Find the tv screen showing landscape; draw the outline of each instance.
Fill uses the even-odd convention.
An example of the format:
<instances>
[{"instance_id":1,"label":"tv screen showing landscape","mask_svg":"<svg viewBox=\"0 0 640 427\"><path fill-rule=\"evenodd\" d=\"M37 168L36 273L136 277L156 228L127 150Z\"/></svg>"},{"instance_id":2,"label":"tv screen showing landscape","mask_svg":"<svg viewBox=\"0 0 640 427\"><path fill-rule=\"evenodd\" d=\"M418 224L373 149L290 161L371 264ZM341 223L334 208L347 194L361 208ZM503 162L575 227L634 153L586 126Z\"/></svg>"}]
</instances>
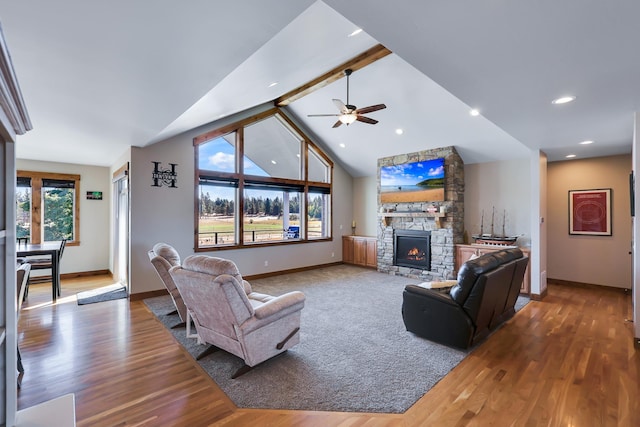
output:
<instances>
[{"instance_id":1,"label":"tv screen showing landscape","mask_svg":"<svg viewBox=\"0 0 640 427\"><path fill-rule=\"evenodd\" d=\"M400 203L438 201L445 201L445 165L444 158L433 159L390 166L382 166L380 171L381 183L381 203Z\"/></svg>"}]
</instances>

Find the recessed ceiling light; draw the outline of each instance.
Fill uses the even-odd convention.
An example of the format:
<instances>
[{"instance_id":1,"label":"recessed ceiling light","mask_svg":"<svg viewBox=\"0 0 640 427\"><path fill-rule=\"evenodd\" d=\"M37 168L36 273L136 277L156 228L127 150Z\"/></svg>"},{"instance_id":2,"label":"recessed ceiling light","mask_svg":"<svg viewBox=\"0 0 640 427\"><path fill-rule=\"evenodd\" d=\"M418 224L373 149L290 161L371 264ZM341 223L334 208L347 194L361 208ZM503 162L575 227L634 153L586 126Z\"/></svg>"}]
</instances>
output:
<instances>
[{"instance_id":1,"label":"recessed ceiling light","mask_svg":"<svg viewBox=\"0 0 640 427\"><path fill-rule=\"evenodd\" d=\"M347 146L343 143L341 143L338 145L342 148L345 148Z\"/></svg>"},{"instance_id":2,"label":"recessed ceiling light","mask_svg":"<svg viewBox=\"0 0 640 427\"><path fill-rule=\"evenodd\" d=\"M348 37L352 37L357 35L361 33L363 30L359 28L358 28L348 35Z\"/></svg>"},{"instance_id":3,"label":"recessed ceiling light","mask_svg":"<svg viewBox=\"0 0 640 427\"><path fill-rule=\"evenodd\" d=\"M563 104L571 102L575 100L577 98L574 96L570 95L568 96L564 96L553 100L552 103L557 105L559 104Z\"/></svg>"},{"instance_id":4,"label":"recessed ceiling light","mask_svg":"<svg viewBox=\"0 0 640 427\"><path fill-rule=\"evenodd\" d=\"M476 117L474 116L479 116L480 114L479 110L477 109L471 109L469 113L471 114L469 115Z\"/></svg>"},{"instance_id":5,"label":"recessed ceiling light","mask_svg":"<svg viewBox=\"0 0 640 427\"><path fill-rule=\"evenodd\" d=\"M273 82L271 83L270 83L268 87L270 88L275 86L278 85L278 82Z\"/></svg>"},{"instance_id":6,"label":"recessed ceiling light","mask_svg":"<svg viewBox=\"0 0 640 427\"><path fill-rule=\"evenodd\" d=\"M403 129L399 128L395 130L395 133L398 135L402 135L404 133Z\"/></svg>"},{"instance_id":7,"label":"recessed ceiling light","mask_svg":"<svg viewBox=\"0 0 640 427\"><path fill-rule=\"evenodd\" d=\"M276 164L278 163L274 160L271 160L271 163L275 165Z\"/></svg>"},{"instance_id":8,"label":"recessed ceiling light","mask_svg":"<svg viewBox=\"0 0 640 427\"><path fill-rule=\"evenodd\" d=\"M595 141L590 140L586 140L579 143L581 145L588 145L593 143Z\"/></svg>"},{"instance_id":9,"label":"recessed ceiling light","mask_svg":"<svg viewBox=\"0 0 640 427\"><path fill-rule=\"evenodd\" d=\"M577 156L574 154L570 154L565 156L567 157L565 158L574 158Z\"/></svg>"}]
</instances>

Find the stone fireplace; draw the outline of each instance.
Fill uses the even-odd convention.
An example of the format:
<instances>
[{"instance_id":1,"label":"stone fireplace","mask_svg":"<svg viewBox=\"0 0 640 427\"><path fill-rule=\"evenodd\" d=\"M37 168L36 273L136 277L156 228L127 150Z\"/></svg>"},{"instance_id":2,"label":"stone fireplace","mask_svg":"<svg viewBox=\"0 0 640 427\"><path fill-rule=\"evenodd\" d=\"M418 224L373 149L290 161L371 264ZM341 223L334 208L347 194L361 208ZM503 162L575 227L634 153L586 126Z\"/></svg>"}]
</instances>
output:
<instances>
[{"instance_id":1,"label":"stone fireplace","mask_svg":"<svg viewBox=\"0 0 640 427\"><path fill-rule=\"evenodd\" d=\"M378 160L378 199L379 217L377 237L377 267L380 272L416 278L422 281L455 279L455 244L463 243L464 217L464 163L453 146L383 158ZM444 201L431 201L427 200L410 203L380 203L380 170L382 166L391 166L437 158L445 158L445 194ZM413 247L407 249L401 239L399 246L397 236L403 237L414 243L411 239L418 235L428 236L428 247L416 247L417 255L402 255L399 263L396 254L408 251L412 251ZM421 262L422 254L430 259Z\"/></svg>"}]
</instances>

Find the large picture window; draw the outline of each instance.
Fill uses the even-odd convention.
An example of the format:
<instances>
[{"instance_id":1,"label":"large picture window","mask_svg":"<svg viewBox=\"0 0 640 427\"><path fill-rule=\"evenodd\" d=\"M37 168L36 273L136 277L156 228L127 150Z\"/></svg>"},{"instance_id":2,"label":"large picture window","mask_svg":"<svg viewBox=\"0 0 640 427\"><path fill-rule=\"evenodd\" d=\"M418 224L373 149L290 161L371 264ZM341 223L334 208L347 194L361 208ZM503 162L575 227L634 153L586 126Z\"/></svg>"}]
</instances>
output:
<instances>
[{"instance_id":1,"label":"large picture window","mask_svg":"<svg viewBox=\"0 0 640 427\"><path fill-rule=\"evenodd\" d=\"M80 175L75 175L21 171L17 171L16 201L16 237L21 238L26 238L33 243L67 240L68 244L79 244L79 193Z\"/></svg>"},{"instance_id":2,"label":"large picture window","mask_svg":"<svg viewBox=\"0 0 640 427\"><path fill-rule=\"evenodd\" d=\"M197 229L195 239L196 249L234 248L264 244L279 244L331 238L331 188L332 162L314 145L284 116L275 109L252 118L200 136L194 139L197 170Z\"/></svg>"}]
</instances>

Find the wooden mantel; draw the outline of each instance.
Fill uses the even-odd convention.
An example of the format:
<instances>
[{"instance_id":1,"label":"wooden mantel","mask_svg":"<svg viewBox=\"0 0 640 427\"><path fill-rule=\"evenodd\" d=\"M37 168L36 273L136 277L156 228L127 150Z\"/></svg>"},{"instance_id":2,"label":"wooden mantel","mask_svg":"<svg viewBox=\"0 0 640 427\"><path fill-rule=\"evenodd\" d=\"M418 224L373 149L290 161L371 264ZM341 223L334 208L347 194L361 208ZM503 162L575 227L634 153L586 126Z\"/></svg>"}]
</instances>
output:
<instances>
[{"instance_id":1,"label":"wooden mantel","mask_svg":"<svg viewBox=\"0 0 640 427\"><path fill-rule=\"evenodd\" d=\"M378 216L385 222L385 226L389 226L391 222L393 217L414 218L433 218L436 222L437 228L441 228L441 219L446 217L446 213L442 213L436 212L432 213L426 212L413 212L410 211L406 212L389 212L379 213Z\"/></svg>"}]
</instances>

